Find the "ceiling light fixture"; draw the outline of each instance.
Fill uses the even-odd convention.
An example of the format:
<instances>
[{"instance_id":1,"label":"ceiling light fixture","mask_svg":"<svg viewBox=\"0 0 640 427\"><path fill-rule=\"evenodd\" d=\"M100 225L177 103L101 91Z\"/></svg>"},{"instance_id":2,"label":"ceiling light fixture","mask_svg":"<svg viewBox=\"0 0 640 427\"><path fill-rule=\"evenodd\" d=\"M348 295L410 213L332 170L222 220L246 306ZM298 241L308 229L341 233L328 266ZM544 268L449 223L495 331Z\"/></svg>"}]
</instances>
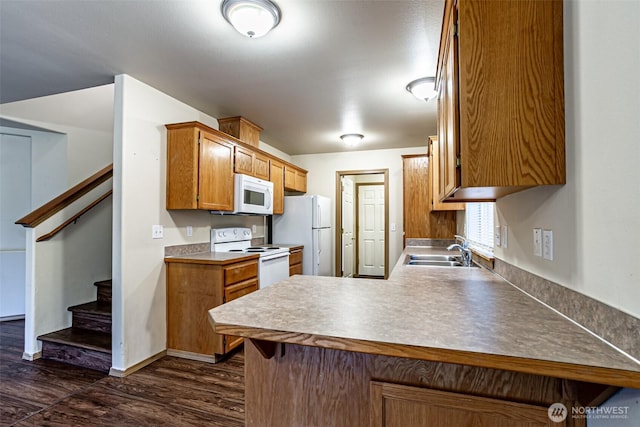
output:
<instances>
[{"instance_id":1,"label":"ceiling light fixture","mask_svg":"<svg viewBox=\"0 0 640 427\"><path fill-rule=\"evenodd\" d=\"M435 77L426 77L418 79L411 82L406 86L406 90L413 94L417 98L421 100L428 101L433 98L437 97L437 93L435 89Z\"/></svg>"},{"instance_id":2,"label":"ceiling light fixture","mask_svg":"<svg viewBox=\"0 0 640 427\"><path fill-rule=\"evenodd\" d=\"M353 146L361 142L364 137L362 134L358 134L353 133L349 134L345 134L340 136L340 139L348 146Z\"/></svg>"},{"instance_id":3,"label":"ceiling light fixture","mask_svg":"<svg viewBox=\"0 0 640 427\"><path fill-rule=\"evenodd\" d=\"M280 22L280 11L277 5L269 0L224 0L221 5L221 12L225 19L240 33L250 38L257 38L265 35Z\"/></svg>"}]
</instances>

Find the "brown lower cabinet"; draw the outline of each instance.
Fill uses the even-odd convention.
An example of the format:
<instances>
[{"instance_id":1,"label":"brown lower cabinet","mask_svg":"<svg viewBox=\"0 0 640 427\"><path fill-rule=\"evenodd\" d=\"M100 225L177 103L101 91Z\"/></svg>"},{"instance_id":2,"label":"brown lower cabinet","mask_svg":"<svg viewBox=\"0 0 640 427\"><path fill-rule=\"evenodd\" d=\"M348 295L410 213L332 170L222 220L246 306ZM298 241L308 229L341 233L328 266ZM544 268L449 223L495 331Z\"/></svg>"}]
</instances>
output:
<instances>
[{"instance_id":1,"label":"brown lower cabinet","mask_svg":"<svg viewBox=\"0 0 640 427\"><path fill-rule=\"evenodd\" d=\"M243 337L216 334L209 322L208 310L252 292L258 290L258 259L220 264L195 263L188 260L166 258L167 308L167 351L169 355L215 362L217 357L228 352L243 342Z\"/></svg>"},{"instance_id":2,"label":"brown lower cabinet","mask_svg":"<svg viewBox=\"0 0 640 427\"><path fill-rule=\"evenodd\" d=\"M302 269L303 245L298 247L294 247L290 248L289 265L289 275L292 276L298 274L302 274L303 269Z\"/></svg>"},{"instance_id":3,"label":"brown lower cabinet","mask_svg":"<svg viewBox=\"0 0 640 427\"><path fill-rule=\"evenodd\" d=\"M317 347L311 338L308 345L277 343L273 355L268 358L264 356L264 342L248 338L245 342L245 388L246 426L360 426L364 427L401 426L413 427L470 426L510 427L527 426L561 426L584 427L586 419L572 416L572 408L597 405L616 391L615 387L534 374L432 361L396 357ZM556 415L567 415L564 421L552 422L548 415L551 405L561 403L567 409L557 409Z\"/></svg>"}]
</instances>

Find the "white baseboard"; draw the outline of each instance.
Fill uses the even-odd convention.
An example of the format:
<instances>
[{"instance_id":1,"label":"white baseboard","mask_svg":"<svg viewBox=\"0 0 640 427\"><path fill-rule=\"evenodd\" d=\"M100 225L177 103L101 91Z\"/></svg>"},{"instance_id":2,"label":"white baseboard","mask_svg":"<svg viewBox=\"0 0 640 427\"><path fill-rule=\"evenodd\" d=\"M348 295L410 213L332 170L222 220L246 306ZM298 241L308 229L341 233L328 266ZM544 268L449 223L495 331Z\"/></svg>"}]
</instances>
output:
<instances>
[{"instance_id":1,"label":"white baseboard","mask_svg":"<svg viewBox=\"0 0 640 427\"><path fill-rule=\"evenodd\" d=\"M42 357L42 352L38 352L31 354L32 353L23 352L22 358L23 360L32 361L39 359Z\"/></svg>"},{"instance_id":2,"label":"white baseboard","mask_svg":"<svg viewBox=\"0 0 640 427\"><path fill-rule=\"evenodd\" d=\"M10 321L19 320L23 320L25 319L25 315L23 314L21 315L6 316L0 317L0 322Z\"/></svg>"},{"instance_id":3,"label":"white baseboard","mask_svg":"<svg viewBox=\"0 0 640 427\"><path fill-rule=\"evenodd\" d=\"M124 370L112 367L109 372L109 376L121 377L125 377L145 367L159 359L163 357L168 353L164 350Z\"/></svg>"}]
</instances>

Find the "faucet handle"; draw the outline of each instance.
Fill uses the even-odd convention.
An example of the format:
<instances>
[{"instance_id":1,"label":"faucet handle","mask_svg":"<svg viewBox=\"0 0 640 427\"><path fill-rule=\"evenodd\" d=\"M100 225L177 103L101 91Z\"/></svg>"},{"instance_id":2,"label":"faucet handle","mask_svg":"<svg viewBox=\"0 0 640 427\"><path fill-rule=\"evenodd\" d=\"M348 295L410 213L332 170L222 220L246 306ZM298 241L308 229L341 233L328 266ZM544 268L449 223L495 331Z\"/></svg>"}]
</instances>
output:
<instances>
[{"instance_id":1,"label":"faucet handle","mask_svg":"<svg viewBox=\"0 0 640 427\"><path fill-rule=\"evenodd\" d=\"M468 243L466 238L462 236L458 235L454 235L454 238L461 241L462 243L463 248L466 249L468 248Z\"/></svg>"}]
</instances>

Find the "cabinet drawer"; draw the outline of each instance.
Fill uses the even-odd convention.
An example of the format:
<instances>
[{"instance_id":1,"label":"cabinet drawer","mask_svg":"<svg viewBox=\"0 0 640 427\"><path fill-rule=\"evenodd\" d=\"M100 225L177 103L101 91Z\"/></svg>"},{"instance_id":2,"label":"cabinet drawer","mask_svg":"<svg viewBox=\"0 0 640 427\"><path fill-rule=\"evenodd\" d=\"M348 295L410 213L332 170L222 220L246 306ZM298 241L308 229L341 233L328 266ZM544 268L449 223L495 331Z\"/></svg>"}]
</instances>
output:
<instances>
[{"instance_id":1,"label":"cabinet drawer","mask_svg":"<svg viewBox=\"0 0 640 427\"><path fill-rule=\"evenodd\" d=\"M257 278L257 274L258 268L257 260L253 260L251 261L243 262L235 264L230 265L223 267L224 275L224 285L226 286L230 285L246 280L253 278Z\"/></svg>"},{"instance_id":2,"label":"cabinet drawer","mask_svg":"<svg viewBox=\"0 0 640 427\"><path fill-rule=\"evenodd\" d=\"M289 265L292 266L295 264L298 264L302 262L302 250L299 250L294 252L290 252L289 261Z\"/></svg>"},{"instance_id":3,"label":"cabinet drawer","mask_svg":"<svg viewBox=\"0 0 640 427\"><path fill-rule=\"evenodd\" d=\"M289 275L292 276L296 274L302 274L302 264L300 263L294 265L290 265L289 270Z\"/></svg>"},{"instance_id":4,"label":"cabinet drawer","mask_svg":"<svg viewBox=\"0 0 640 427\"><path fill-rule=\"evenodd\" d=\"M255 278L246 281L229 286L225 287L224 294L224 302L229 302L233 300L255 291L258 289L258 282Z\"/></svg>"},{"instance_id":5,"label":"cabinet drawer","mask_svg":"<svg viewBox=\"0 0 640 427\"><path fill-rule=\"evenodd\" d=\"M224 338L224 352L227 353L238 346L243 343L244 339L243 337L237 336L225 335Z\"/></svg>"}]
</instances>

